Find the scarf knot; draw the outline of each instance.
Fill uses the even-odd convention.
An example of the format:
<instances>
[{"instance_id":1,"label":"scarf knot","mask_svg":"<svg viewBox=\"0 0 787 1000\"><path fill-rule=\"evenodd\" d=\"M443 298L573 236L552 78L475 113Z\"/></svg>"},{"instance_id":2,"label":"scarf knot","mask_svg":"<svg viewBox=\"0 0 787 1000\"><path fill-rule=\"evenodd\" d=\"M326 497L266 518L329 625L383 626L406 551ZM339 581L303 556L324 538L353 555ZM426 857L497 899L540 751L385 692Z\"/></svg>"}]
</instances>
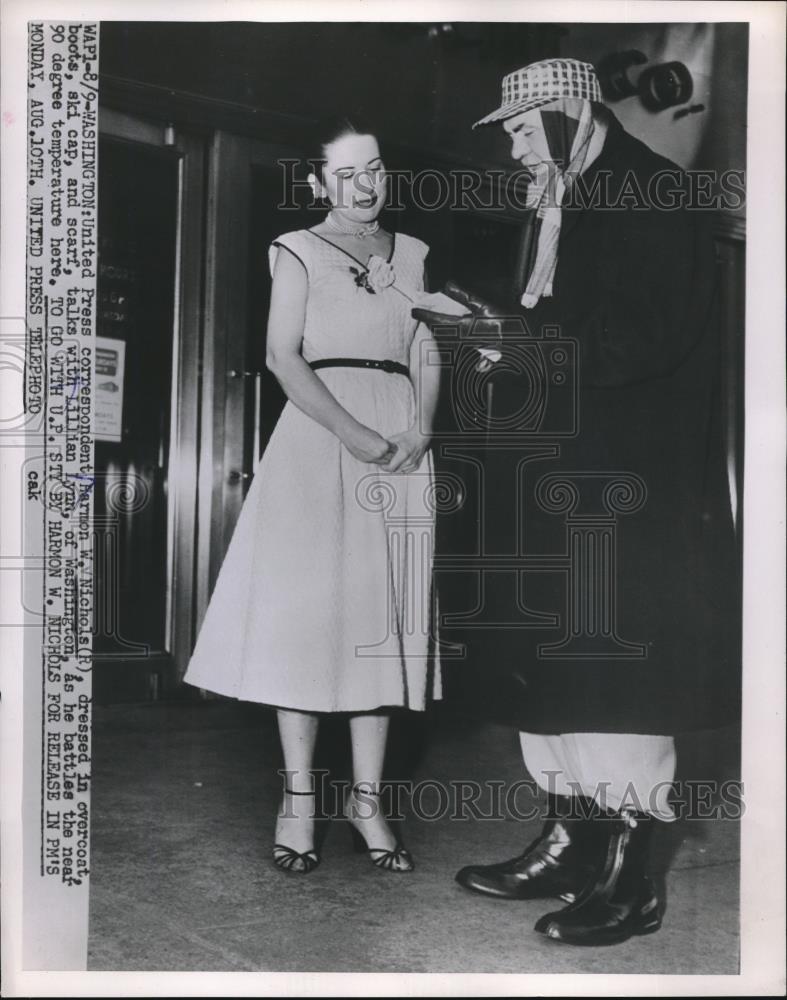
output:
<instances>
[{"instance_id":1,"label":"scarf knot","mask_svg":"<svg viewBox=\"0 0 787 1000\"><path fill-rule=\"evenodd\" d=\"M583 169L594 127L590 101L584 101L577 128L565 168L556 162L543 163L537 171L533 184L532 199L536 206L536 217L538 221L537 249L534 264L520 301L527 308L533 308L542 296L551 297L556 264L562 217L561 208L567 187ZM566 113L564 107L560 113Z\"/></svg>"}]
</instances>

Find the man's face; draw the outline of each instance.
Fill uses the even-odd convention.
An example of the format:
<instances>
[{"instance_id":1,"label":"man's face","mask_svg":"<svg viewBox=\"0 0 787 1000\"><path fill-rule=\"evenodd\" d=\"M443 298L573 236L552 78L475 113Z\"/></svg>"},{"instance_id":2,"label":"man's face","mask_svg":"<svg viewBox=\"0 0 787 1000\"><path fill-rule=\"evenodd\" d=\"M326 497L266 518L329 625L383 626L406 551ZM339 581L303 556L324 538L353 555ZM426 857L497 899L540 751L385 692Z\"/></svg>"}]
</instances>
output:
<instances>
[{"instance_id":1,"label":"man's face","mask_svg":"<svg viewBox=\"0 0 787 1000\"><path fill-rule=\"evenodd\" d=\"M511 153L512 158L527 168L536 169L541 163L552 161L539 109L532 109L506 119L503 123L503 128L509 136L512 142Z\"/></svg>"}]
</instances>

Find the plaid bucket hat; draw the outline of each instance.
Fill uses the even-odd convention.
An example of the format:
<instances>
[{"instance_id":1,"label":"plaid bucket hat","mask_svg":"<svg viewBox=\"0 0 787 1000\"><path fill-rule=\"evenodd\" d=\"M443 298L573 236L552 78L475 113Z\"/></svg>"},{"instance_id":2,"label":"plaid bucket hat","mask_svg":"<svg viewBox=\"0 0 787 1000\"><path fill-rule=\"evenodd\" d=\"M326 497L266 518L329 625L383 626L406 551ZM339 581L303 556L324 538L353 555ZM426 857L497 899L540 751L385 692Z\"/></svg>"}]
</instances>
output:
<instances>
[{"instance_id":1,"label":"plaid bucket hat","mask_svg":"<svg viewBox=\"0 0 787 1000\"><path fill-rule=\"evenodd\" d=\"M502 102L500 107L475 123L473 128L494 123L563 98L577 98L600 102L602 98L600 85L594 68L591 64L572 59L550 59L534 63L506 75L502 82Z\"/></svg>"}]
</instances>

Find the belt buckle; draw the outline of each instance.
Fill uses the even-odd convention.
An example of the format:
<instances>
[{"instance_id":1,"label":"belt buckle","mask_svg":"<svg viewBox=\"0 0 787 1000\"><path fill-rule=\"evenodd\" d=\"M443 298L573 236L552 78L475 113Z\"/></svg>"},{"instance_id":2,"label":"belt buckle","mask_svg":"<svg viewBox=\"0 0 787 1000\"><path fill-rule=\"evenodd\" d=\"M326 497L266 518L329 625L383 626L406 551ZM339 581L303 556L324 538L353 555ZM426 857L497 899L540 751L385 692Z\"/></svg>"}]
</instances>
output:
<instances>
[{"instance_id":1,"label":"belt buckle","mask_svg":"<svg viewBox=\"0 0 787 1000\"><path fill-rule=\"evenodd\" d=\"M395 373L395 363L387 359L385 359L380 363L380 367L387 373Z\"/></svg>"}]
</instances>

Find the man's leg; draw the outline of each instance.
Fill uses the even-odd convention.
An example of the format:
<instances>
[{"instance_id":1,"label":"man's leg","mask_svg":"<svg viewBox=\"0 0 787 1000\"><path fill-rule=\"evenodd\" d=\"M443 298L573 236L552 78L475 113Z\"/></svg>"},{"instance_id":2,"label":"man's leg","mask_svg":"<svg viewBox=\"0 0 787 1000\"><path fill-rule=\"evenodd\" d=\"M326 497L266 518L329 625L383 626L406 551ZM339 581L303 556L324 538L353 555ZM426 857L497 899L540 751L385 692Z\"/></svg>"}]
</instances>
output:
<instances>
[{"instance_id":1,"label":"man's leg","mask_svg":"<svg viewBox=\"0 0 787 1000\"><path fill-rule=\"evenodd\" d=\"M560 898L567 902L573 901L593 877L602 848L600 832L595 824L587 820L590 804L583 799L579 780L571 771L564 744L561 736L536 736L522 733L523 747L527 742L531 774L547 791L548 813L542 832L520 855L500 863L465 867L457 873L456 879L465 888L492 897L510 899Z\"/></svg>"},{"instance_id":2,"label":"man's leg","mask_svg":"<svg viewBox=\"0 0 787 1000\"><path fill-rule=\"evenodd\" d=\"M661 924L658 901L653 884L647 875L648 855L654 820L674 821L675 815L668 801L668 794L675 775L675 747L672 737L630 734L571 733L560 736L560 753L549 760L540 743L522 740L528 768L539 783L550 778L544 770L544 761L551 767L557 755L583 795L594 799L598 807L597 829L603 832L602 847L595 876L575 901L562 910L547 914L536 923L536 930L555 940L580 945L602 945L622 942L634 935L653 933Z\"/></svg>"},{"instance_id":3,"label":"man's leg","mask_svg":"<svg viewBox=\"0 0 787 1000\"><path fill-rule=\"evenodd\" d=\"M668 822L674 821L675 815L668 801L668 794L675 777L676 756L674 740L671 736L633 734L573 733L556 736L543 736L521 732L520 739L526 768L535 781L548 792L563 796L580 794L596 801L603 810L618 812L627 807Z\"/></svg>"},{"instance_id":4,"label":"man's leg","mask_svg":"<svg viewBox=\"0 0 787 1000\"><path fill-rule=\"evenodd\" d=\"M539 786L550 794L568 798L582 793L581 786L581 773L575 773L570 755L571 748L562 735L543 735L520 732L520 741L524 762L529 773Z\"/></svg>"}]
</instances>

